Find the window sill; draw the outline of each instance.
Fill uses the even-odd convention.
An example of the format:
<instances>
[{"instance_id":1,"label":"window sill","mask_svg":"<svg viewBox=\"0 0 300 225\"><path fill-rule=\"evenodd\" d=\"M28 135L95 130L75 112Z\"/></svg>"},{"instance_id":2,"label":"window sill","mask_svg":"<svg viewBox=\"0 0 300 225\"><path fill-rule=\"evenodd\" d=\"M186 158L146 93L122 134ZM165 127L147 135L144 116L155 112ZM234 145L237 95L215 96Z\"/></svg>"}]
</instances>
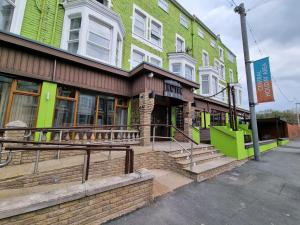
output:
<instances>
[{"instance_id":1,"label":"window sill","mask_svg":"<svg viewBox=\"0 0 300 225\"><path fill-rule=\"evenodd\" d=\"M137 40L141 42L158 51L163 52L163 47L161 46L154 45L154 44L149 41L149 40L144 37L142 37L134 33L132 33L132 37Z\"/></svg>"}]
</instances>

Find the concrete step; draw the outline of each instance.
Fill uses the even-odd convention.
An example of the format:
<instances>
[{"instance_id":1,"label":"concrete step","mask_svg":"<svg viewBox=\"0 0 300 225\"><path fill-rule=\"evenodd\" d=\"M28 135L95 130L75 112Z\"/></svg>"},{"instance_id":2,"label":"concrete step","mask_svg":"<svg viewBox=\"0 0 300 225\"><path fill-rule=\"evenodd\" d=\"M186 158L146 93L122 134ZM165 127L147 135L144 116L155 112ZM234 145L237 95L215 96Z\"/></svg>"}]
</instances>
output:
<instances>
[{"instance_id":1,"label":"concrete step","mask_svg":"<svg viewBox=\"0 0 300 225\"><path fill-rule=\"evenodd\" d=\"M204 145L206 146L201 145L203 146L194 146L193 150L196 151L201 150L205 151L203 150L210 150L214 149L214 146L210 145ZM169 152L170 155L177 154L184 152L184 150L180 148L181 149L170 151L172 152ZM188 150L190 150L190 147L185 148Z\"/></svg>"},{"instance_id":2,"label":"concrete step","mask_svg":"<svg viewBox=\"0 0 300 225\"><path fill-rule=\"evenodd\" d=\"M195 157L193 159L193 163L196 163L194 164L198 165L202 163L218 159L225 156L224 155L224 154L219 153L215 153L215 154L206 155ZM176 162L182 166L186 167L186 166L190 165L190 159L184 159L186 160L181 160Z\"/></svg>"},{"instance_id":3,"label":"concrete step","mask_svg":"<svg viewBox=\"0 0 300 225\"><path fill-rule=\"evenodd\" d=\"M227 157L222 157L224 158L221 158L210 161L193 166L192 171L189 166L184 168L184 170L188 172L193 179L199 182L213 177L224 172L232 169L237 165L238 161L235 159Z\"/></svg>"},{"instance_id":4,"label":"concrete step","mask_svg":"<svg viewBox=\"0 0 300 225\"><path fill-rule=\"evenodd\" d=\"M209 150L193 150L193 156L204 156L217 154L219 152L215 149L211 149ZM176 159L178 161L182 160L186 158L190 155L189 153L185 151L186 152L174 154L170 154L169 156Z\"/></svg>"}]
</instances>

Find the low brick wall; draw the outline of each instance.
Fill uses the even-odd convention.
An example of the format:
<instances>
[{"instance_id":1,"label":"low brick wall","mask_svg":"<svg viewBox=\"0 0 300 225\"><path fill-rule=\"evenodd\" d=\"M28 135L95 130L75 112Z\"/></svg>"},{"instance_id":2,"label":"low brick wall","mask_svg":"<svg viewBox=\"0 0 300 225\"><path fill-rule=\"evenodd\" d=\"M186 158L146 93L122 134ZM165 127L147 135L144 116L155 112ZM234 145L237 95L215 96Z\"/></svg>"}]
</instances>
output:
<instances>
[{"instance_id":1,"label":"low brick wall","mask_svg":"<svg viewBox=\"0 0 300 225\"><path fill-rule=\"evenodd\" d=\"M137 173L131 174L126 176L110 178L106 180L102 180L90 182L83 185L76 185L55 191L45 193L33 194L7 200L0 203L0 225L21 225L42 224L40 225L53 224L59 225L68 224L99 224L133 211L147 204L152 200L153 190L153 176L146 170L142 170Z\"/></svg>"},{"instance_id":2,"label":"low brick wall","mask_svg":"<svg viewBox=\"0 0 300 225\"><path fill-rule=\"evenodd\" d=\"M22 176L18 176L10 178L7 178L0 180L0 190L8 189L13 188L13 189L18 188L33 187L33 186L53 184L58 183L64 183L82 180L83 164L73 165L73 166L56 169L51 170L43 172L39 172L35 174L30 173ZM134 160L134 171L142 168L153 169L165 169L170 170L181 173L184 175L189 175L180 168L173 158L169 157L168 153L164 152L152 151L154 152L149 152L140 154L136 154ZM110 160L93 162L90 164L89 177L92 179L102 178L110 176L118 176L124 174L125 166L125 157ZM93 159L93 153L91 157Z\"/></svg>"},{"instance_id":3,"label":"low brick wall","mask_svg":"<svg viewBox=\"0 0 300 225\"><path fill-rule=\"evenodd\" d=\"M288 133L288 137L291 139L294 139L300 137L300 130L298 126L299 125L287 124Z\"/></svg>"}]
</instances>

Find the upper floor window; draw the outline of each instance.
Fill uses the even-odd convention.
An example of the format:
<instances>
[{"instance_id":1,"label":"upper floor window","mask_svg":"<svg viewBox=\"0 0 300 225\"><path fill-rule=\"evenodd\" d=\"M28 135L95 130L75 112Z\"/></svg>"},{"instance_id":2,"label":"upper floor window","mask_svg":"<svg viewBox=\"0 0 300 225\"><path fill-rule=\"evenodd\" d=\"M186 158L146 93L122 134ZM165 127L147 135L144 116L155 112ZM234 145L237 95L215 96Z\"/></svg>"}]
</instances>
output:
<instances>
[{"instance_id":1,"label":"upper floor window","mask_svg":"<svg viewBox=\"0 0 300 225\"><path fill-rule=\"evenodd\" d=\"M162 36L161 38L162 29L160 25L154 21L152 21L151 24L151 41L154 45L159 46L161 46L161 40Z\"/></svg>"},{"instance_id":2,"label":"upper floor window","mask_svg":"<svg viewBox=\"0 0 300 225\"><path fill-rule=\"evenodd\" d=\"M139 36L144 37L146 37L146 16L139 11L137 10L135 10L134 23L134 33Z\"/></svg>"},{"instance_id":3,"label":"upper floor window","mask_svg":"<svg viewBox=\"0 0 300 225\"><path fill-rule=\"evenodd\" d=\"M6 31L10 31L11 26L14 13L15 7L15 0L1 0L0 3L0 29Z\"/></svg>"},{"instance_id":4,"label":"upper floor window","mask_svg":"<svg viewBox=\"0 0 300 225\"><path fill-rule=\"evenodd\" d=\"M216 41L212 39L211 39L210 44L214 49L216 46Z\"/></svg>"},{"instance_id":5,"label":"upper floor window","mask_svg":"<svg viewBox=\"0 0 300 225\"><path fill-rule=\"evenodd\" d=\"M134 4L133 25L133 31L132 33L133 37L145 44L159 51L162 51L163 27L162 23L155 19L147 13L135 5Z\"/></svg>"},{"instance_id":6,"label":"upper floor window","mask_svg":"<svg viewBox=\"0 0 300 225\"><path fill-rule=\"evenodd\" d=\"M229 69L229 79L230 83L234 83L234 79L233 70L231 69Z\"/></svg>"},{"instance_id":7,"label":"upper floor window","mask_svg":"<svg viewBox=\"0 0 300 225\"><path fill-rule=\"evenodd\" d=\"M18 34L19 34L21 29L25 8L26 4L26 0L0 0L0 30L2 30L8 32L12 32Z\"/></svg>"},{"instance_id":8,"label":"upper floor window","mask_svg":"<svg viewBox=\"0 0 300 225\"><path fill-rule=\"evenodd\" d=\"M220 72L219 70L220 74L220 78L223 80L225 80L225 68L224 64L220 64Z\"/></svg>"},{"instance_id":9,"label":"upper floor window","mask_svg":"<svg viewBox=\"0 0 300 225\"><path fill-rule=\"evenodd\" d=\"M159 57L149 52L134 45L132 45L131 60L131 66L132 70L134 68L143 62L147 62L155 66L160 67L162 66L162 59Z\"/></svg>"},{"instance_id":10,"label":"upper floor window","mask_svg":"<svg viewBox=\"0 0 300 225\"><path fill-rule=\"evenodd\" d=\"M204 29L198 28L198 32L199 38L200 36L203 40L205 36L205 35L204 31L202 30Z\"/></svg>"},{"instance_id":11,"label":"upper floor window","mask_svg":"<svg viewBox=\"0 0 300 225\"><path fill-rule=\"evenodd\" d=\"M177 52L179 53L170 53L168 54L169 58L169 65L170 71L177 75L178 75L185 78L186 79L193 81L195 80L195 66L197 62L196 60L189 55L185 53L181 52Z\"/></svg>"},{"instance_id":12,"label":"upper floor window","mask_svg":"<svg viewBox=\"0 0 300 225\"><path fill-rule=\"evenodd\" d=\"M181 67L181 63L173 63L172 66L172 72L178 75L182 74L181 69L182 71Z\"/></svg>"},{"instance_id":13,"label":"upper floor window","mask_svg":"<svg viewBox=\"0 0 300 225\"><path fill-rule=\"evenodd\" d=\"M193 80L194 72L194 68L188 65L185 65L185 75L186 79Z\"/></svg>"},{"instance_id":14,"label":"upper floor window","mask_svg":"<svg viewBox=\"0 0 300 225\"><path fill-rule=\"evenodd\" d=\"M68 51L74 54L77 54L79 45L79 37L81 25L81 17L76 17L78 18L71 18L70 23L69 39L68 42Z\"/></svg>"},{"instance_id":15,"label":"upper floor window","mask_svg":"<svg viewBox=\"0 0 300 225\"><path fill-rule=\"evenodd\" d=\"M111 46L110 40L111 42L111 28L104 24L98 21L93 18L91 18L89 22L89 29L87 43L86 54L91 57L100 60L104 62L109 63L111 51L110 45Z\"/></svg>"},{"instance_id":16,"label":"upper floor window","mask_svg":"<svg viewBox=\"0 0 300 225\"><path fill-rule=\"evenodd\" d=\"M235 59L235 56L229 51L227 51L228 60L232 63L234 63Z\"/></svg>"},{"instance_id":17,"label":"upper floor window","mask_svg":"<svg viewBox=\"0 0 300 225\"><path fill-rule=\"evenodd\" d=\"M206 74L204 74L203 76L202 74L201 81L201 91L203 95L208 95L210 92L210 82L209 78L210 76Z\"/></svg>"},{"instance_id":18,"label":"upper floor window","mask_svg":"<svg viewBox=\"0 0 300 225\"><path fill-rule=\"evenodd\" d=\"M208 67L209 65L209 54L205 51L203 51L202 54L202 59L203 67Z\"/></svg>"},{"instance_id":19,"label":"upper floor window","mask_svg":"<svg viewBox=\"0 0 300 225\"><path fill-rule=\"evenodd\" d=\"M109 1L107 0L95 0L98 2L108 7L109 5Z\"/></svg>"},{"instance_id":20,"label":"upper floor window","mask_svg":"<svg viewBox=\"0 0 300 225\"><path fill-rule=\"evenodd\" d=\"M219 47L219 56L220 60L222 60L223 62L224 58L224 52L223 48Z\"/></svg>"},{"instance_id":21,"label":"upper floor window","mask_svg":"<svg viewBox=\"0 0 300 225\"><path fill-rule=\"evenodd\" d=\"M185 42L184 38L183 38L177 34L176 37L176 52L185 52Z\"/></svg>"},{"instance_id":22,"label":"upper floor window","mask_svg":"<svg viewBox=\"0 0 300 225\"><path fill-rule=\"evenodd\" d=\"M93 1L66 1L64 4L65 9L64 24L61 43L63 49L65 49L74 54L82 55L93 59L97 61L106 63L114 66L121 67L122 63L123 38L125 34L125 30L119 15L114 12L108 7L104 7L102 4L109 4L111 1L99 1L101 4L97 4Z\"/></svg>"},{"instance_id":23,"label":"upper floor window","mask_svg":"<svg viewBox=\"0 0 300 225\"><path fill-rule=\"evenodd\" d=\"M214 76L212 76L212 94L214 95L218 93L218 89L219 85L218 78Z\"/></svg>"},{"instance_id":24,"label":"upper floor window","mask_svg":"<svg viewBox=\"0 0 300 225\"><path fill-rule=\"evenodd\" d=\"M184 14L180 14L180 24L184 26L186 28L190 27L189 26L189 22L188 19Z\"/></svg>"},{"instance_id":25,"label":"upper floor window","mask_svg":"<svg viewBox=\"0 0 300 225\"><path fill-rule=\"evenodd\" d=\"M167 1L165 0L158 0L158 4L165 12L169 12L169 5Z\"/></svg>"}]
</instances>

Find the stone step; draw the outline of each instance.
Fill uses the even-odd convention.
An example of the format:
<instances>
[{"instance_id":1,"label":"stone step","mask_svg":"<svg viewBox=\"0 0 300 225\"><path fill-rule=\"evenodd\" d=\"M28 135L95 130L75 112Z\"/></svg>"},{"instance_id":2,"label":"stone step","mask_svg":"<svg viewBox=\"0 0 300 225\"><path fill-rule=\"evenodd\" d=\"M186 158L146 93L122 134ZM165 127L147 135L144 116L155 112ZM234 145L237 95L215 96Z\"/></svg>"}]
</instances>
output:
<instances>
[{"instance_id":1,"label":"stone step","mask_svg":"<svg viewBox=\"0 0 300 225\"><path fill-rule=\"evenodd\" d=\"M196 165L206 162L221 158L222 157L224 157L224 154L219 153L215 153L215 154L200 156L201 157L194 157L193 159L193 163L197 164ZM186 160L181 160L176 162L182 166L186 166L190 165L190 159L184 159Z\"/></svg>"},{"instance_id":2,"label":"stone step","mask_svg":"<svg viewBox=\"0 0 300 225\"><path fill-rule=\"evenodd\" d=\"M193 166L192 171L189 166L184 168L184 170L188 172L193 179L199 182L208 179L232 169L237 165L238 161L235 159L227 157L223 157L223 158L216 159L208 162L202 163L198 165Z\"/></svg>"},{"instance_id":3,"label":"stone step","mask_svg":"<svg viewBox=\"0 0 300 225\"><path fill-rule=\"evenodd\" d=\"M193 150L193 156L199 156L212 155L217 153L218 151L216 149L213 149L209 150ZM188 157L191 154L189 153L185 151L186 152L174 154L170 154L169 156L176 159L177 160L181 160Z\"/></svg>"},{"instance_id":4,"label":"stone step","mask_svg":"<svg viewBox=\"0 0 300 225\"><path fill-rule=\"evenodd\" d=\"M206 145L208 146L196 146L192 149L195 151L202 150L204 151L205 150L210 150L214 149L214 146L210 145ZM174 154L178 154L182 152L184 152L184 150L182 149L177 149L179 150L174 150L168 153L172 155ZM190 148L185 148L188 150L190 150Z\"/></svg>"}]
</instances>

